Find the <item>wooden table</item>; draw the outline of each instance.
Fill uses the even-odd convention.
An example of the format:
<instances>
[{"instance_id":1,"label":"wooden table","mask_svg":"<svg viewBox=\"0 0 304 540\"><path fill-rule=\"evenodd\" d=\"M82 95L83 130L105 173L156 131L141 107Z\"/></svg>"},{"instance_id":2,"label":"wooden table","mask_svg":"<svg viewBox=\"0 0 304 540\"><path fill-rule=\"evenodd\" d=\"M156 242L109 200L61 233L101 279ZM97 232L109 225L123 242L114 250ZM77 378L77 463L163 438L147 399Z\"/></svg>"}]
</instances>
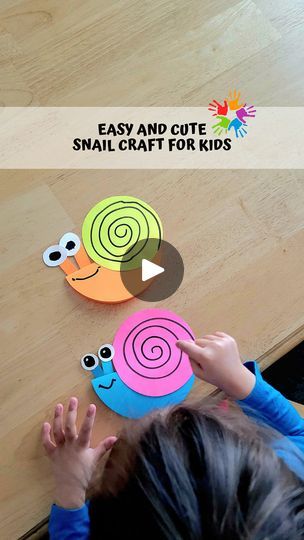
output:
<instances>
[{"instance_id":1,"label":"wooden table","mask_svg":"<svg viewBox=\"0 0 304 540\"><path fill-rule=\"evenodd\" d=\"M83 217L94 203L112 194L132 194L145 200L157 210L163 221L166 239L180 249L185 265L185 278L178 292L161 305L177 312L187 320L197 334L222 329L237 337L243 357L259 358L264 368L304 337L304 249L304 180L302 171L144 171L4 171L0 172L1 274L1 328L3 357L1 383L1 511L0 538L10 540L20 537L47 515L52 498L52 481L49 466L40 446L39 434L42 421L50 419L54 405L72 395L79 395L82 413L91 400L99 406L94 440L118 431L123 421L98 402L90 387L90 379L80 368L79 359L85 352L95 351L102 342L111 341L122 320L145 305L139 299L120 306L102 306L87 301L67 287L60 269L47 269L41 262L42 251L70 229L80 234ZM271 2L243 0L239 2L209 1L156 1L84 2L38 1L2 0L0 10L0 99L4 105L207 105L212 98L236 86L257 105L303 105L303 71L301 67L301 52L303 3L278 1L274 10ZM202 395L211 389L201 383Z\"/></svg>"}]
</instances>

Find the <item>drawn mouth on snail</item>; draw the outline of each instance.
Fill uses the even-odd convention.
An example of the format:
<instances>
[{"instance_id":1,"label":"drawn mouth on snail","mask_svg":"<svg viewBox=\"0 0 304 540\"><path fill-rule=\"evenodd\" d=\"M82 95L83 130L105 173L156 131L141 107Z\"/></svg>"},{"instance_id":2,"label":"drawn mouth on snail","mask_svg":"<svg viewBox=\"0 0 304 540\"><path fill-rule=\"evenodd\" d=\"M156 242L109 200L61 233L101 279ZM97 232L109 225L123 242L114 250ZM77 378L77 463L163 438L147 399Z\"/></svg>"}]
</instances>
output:
<instances>
[{"instance_id":1,"label":"drawn mouth on snail","mask_svg":"<svg viewBox=\"0 0 304 540\"><path fill-rule=\"evenodd\" d=\"M94 277L99 271L100 267L99 265L98 267L94 273L85 277L79 278L72 278L73 281L80 280L86 280L92 278L90 277Z\"/></svg>"},{"instance_id":2,"label":"drawn mouth on snail","mask_svg":"<svg viewBox=\"0 0 304 540\"><path fill-rule=\"evenodd\" d=\"M99 386L97 387L105 389L110 389L113 385L115 381L116 383L116 379L114 377L111 381L110 385L106 386L106 385L99 384Z\"/></svg>"}]
</instances>

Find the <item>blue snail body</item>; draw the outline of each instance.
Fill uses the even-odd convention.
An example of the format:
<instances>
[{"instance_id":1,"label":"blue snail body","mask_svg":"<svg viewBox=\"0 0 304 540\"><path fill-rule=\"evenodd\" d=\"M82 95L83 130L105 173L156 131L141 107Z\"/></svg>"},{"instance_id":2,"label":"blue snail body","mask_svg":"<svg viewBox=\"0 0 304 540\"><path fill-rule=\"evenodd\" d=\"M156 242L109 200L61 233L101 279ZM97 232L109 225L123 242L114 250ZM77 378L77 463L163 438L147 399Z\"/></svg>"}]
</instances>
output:
<instances>
[{"instance_id":1,"label":"blue snail body","mask_svg":"<svg viewBox=\"0 0 304 540\"><path fill-rule=\"evenodd\" d=\"M176 404L184 400L192 388L194 381L194 375L192 375L186 383L180 388L174 392L160 397L153 397L142 395L128 387L121 379L117 372L114 369L112 362L103 362L91 371L94 377L91 382L94 390L100 400L108 407L118 414L125 417L134 419L139 418L149 413L153 410Z\"/></svg>"}]
</instances>

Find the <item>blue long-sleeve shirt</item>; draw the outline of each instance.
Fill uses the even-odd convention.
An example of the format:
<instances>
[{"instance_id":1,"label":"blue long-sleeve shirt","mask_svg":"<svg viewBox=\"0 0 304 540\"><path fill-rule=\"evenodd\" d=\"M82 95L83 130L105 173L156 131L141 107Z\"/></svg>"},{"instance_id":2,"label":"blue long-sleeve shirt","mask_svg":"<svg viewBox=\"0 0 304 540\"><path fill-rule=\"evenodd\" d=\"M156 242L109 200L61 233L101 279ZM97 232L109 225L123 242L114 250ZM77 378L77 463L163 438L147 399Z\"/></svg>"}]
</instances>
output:
<instances>
[{"instance_id":1,"label":"blue long-sleeve shirt","mask_svg":"<svg viewBox=\"0 0 304 540\"><path fill-rule=\"evenodd\" d=\"M245 413L254 417L257 421L261 420L282 434L283 438L272 443L272 447L294 473L304 480L304 421L296 410L284 396L265 381L263 379L256 362L250 361L244 364L257 378L252 392L243 400L237 402ZM80 509L67 510L54 505L52 506L49 525L50 540L88 540L90 535L90 523L88 505L84 504Z\"/></svg>"}]
</instances>

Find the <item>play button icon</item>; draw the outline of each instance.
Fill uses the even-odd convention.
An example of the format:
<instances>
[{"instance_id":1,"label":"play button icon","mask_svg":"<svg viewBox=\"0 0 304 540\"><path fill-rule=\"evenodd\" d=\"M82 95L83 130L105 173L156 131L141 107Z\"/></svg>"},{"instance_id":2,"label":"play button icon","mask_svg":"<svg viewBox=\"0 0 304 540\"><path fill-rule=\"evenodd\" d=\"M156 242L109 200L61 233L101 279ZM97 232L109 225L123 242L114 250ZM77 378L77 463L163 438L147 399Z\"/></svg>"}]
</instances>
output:
<instances>
[{"instance_id":1,"label":"play button icon","mask_svg":"<svg viewBox=\"0 0 304 540\"><path fill-rule=\"evenodd\" d=\"M146 281L164 272L165 270L164 268L146 259L142 259L142 281Z\"/></svg>"},{"instance_id":2,"label":"play button icon","mask_svg":"<svg viewBox=\"0 0 304 540\"><path fill-rule=\"evenodd\" d=\"M168 298L176 292L182 282L184 274L184 266L182 258L179 252L173 245L166 241L162 240L159 246L159 240L150 238L149 241L150 248L152 243L151 253L155 254L152 259L142 258L141 263L137 273L126 271L123 270L123 263L121 266L121 277L124 284L127 289L132 295L145 302L157 302ZM137 253L146 252L147 238L137 242L132 248ZM130 250L125 256L127 262L130 256ZM142 286L146 283L146 287ZM152 245L155 241L155 246Z\"/></svg>"}]
</instances>

